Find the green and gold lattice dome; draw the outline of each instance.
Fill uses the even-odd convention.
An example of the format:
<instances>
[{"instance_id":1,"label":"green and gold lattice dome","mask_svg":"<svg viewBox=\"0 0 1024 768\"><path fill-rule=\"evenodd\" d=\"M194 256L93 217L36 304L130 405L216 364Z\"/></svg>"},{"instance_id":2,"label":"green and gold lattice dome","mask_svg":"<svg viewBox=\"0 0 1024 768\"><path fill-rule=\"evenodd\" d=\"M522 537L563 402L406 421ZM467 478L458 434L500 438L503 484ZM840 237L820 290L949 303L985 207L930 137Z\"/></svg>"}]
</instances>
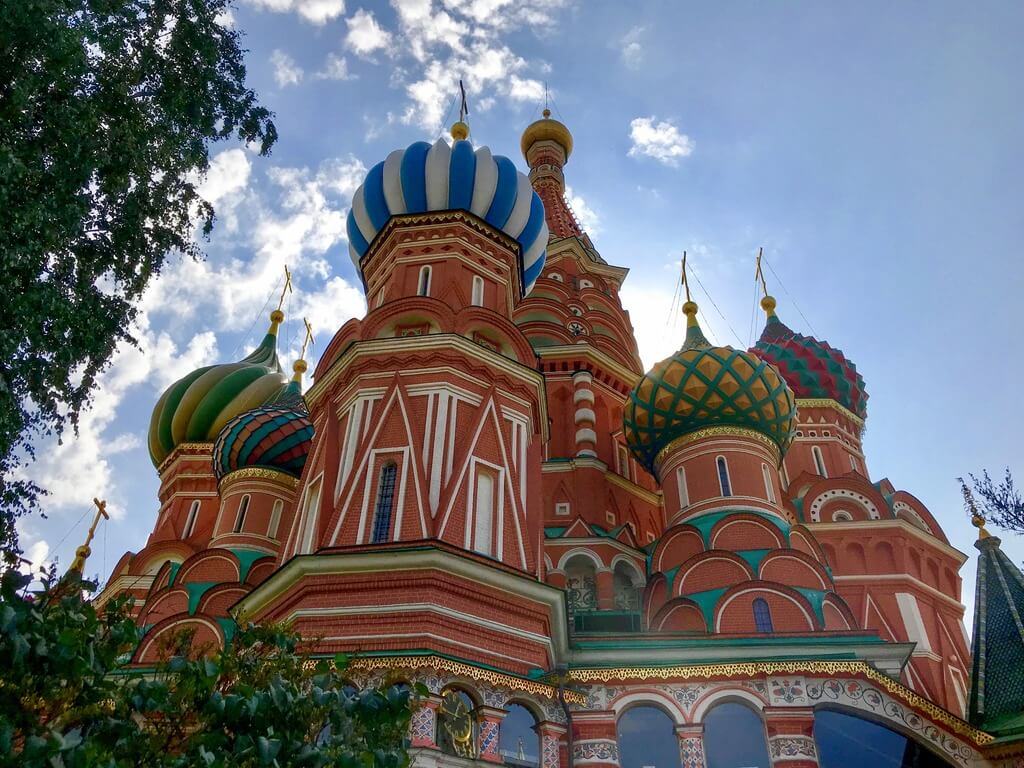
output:
<instances>
[{"instance_id":1,"label":"green and gold lattice dome","mask_svg":"<svg viewBox=\"0 0 1024 768\"><path fill-rule=\"evenodd\" d=\"M697 305L688 301L682 309L687 316L687 334L685 343L679 351L654 366L627 397L624 413L624 430L627 443L635 458L654 473L658 453L678 438L707 427L730 427L752 430L768 438L784 453L790 444L795 428L795 403L793 393L775 368L752 353L713 345L706 340L696 321Z\"/></svg>"}]
</instances>

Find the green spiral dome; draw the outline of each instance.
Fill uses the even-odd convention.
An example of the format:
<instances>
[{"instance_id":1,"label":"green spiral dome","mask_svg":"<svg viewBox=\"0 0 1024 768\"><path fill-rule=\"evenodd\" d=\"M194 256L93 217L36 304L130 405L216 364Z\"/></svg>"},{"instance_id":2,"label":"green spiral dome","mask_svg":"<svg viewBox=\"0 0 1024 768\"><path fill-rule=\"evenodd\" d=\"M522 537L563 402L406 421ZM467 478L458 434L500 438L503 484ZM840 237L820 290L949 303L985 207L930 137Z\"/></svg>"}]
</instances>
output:
<instances>
[{"instance_id":1,"label":"green spiral dome","mask_svg":"<svg viewBox=\"0 0 1024 768\"><path fill-rule=\"evenodd\" d=\"M188 442L213 443L226 423L241 413L266 404L278 398L285 390L288 380L279 363L276 350L277 329L284 316L279 310L271 314L271 326L260 345L240 362L208 366L195 370L173 384L163 393L153 410L148 437L149 450L154 465L159 467L177 446Z\"/></svg>"},{"instance_id":2,"label":"green spiral dome","mask_svg":"<svg viewBox=\"0 0 1024 768\"><path fill-rule=\"evenodd\" d=\"M679 351L654 366L641 380L627 398L624 413L624 430L627 444L637 460L653 473L658 454L674 440L707 427L733 427L753 430L770 439L783 453L788 448L795 430L795 401L791 390L775 368L750 352L711 345L703 335L695 319L697 306L688 301L683 310L688 316L686 341Z\"/></svg>"}]
</instances>

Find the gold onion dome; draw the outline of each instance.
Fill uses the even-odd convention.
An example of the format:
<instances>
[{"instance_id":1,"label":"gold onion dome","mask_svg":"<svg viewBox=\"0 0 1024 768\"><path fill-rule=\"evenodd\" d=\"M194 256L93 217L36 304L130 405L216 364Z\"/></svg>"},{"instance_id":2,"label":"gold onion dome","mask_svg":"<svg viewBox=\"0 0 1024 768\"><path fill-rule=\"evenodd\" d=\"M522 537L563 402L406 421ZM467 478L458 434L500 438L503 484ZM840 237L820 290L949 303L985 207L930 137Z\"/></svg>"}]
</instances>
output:
<instances>
[{"instance_id":1,"label":"gold onion dome","mask_svg":"<svg viewBox=\"0 0 1024 768\"><path fill-rule=\"evenodd\" d=\"M163 393L153 410L148 437L151 459L157 467L182 443L213 443L224 426L239 414L275 401L285 392L288 380L279 363L276 348L278 328L285 315L278 309L270 313L271 324L263 340L253 352L238 362L201 367L175 382Z\"/></svg>"},{"instance_id":2,"label":"gold onion dome","mask_svg":"<svg viewBox=\"0 0 1024 768\"><path fill-rule=\"evenodd\" d=\"M573 149L573 140L572 135L567 127L559 121L551 118L549 109L545 109L542 118L530 124L522 134L521 143L521 150L525 158L530 147L538 141L551 140L558 144L564 149L567 161Z\"/></svg>"},{"instance_id":3,"label":"gold onion dome","mask_svg":"<svg viewBox=\"0 0 1024 768\"><path fill-rule=\"evenodd\" d=\"M704 336L696 320L697 304L687 301L682 307L687 319L686 340L679 351L654 366L641 380L627 398L624 413L624 430L627 443L635 458L654 473L659 453L679 438L707 427L729 427L741 430L751 430L769 439L784 453L791 441L795 430L795 403L793 393L775 368L754 354L727 346L713 346Z\"/></svg>"}]
</instances>

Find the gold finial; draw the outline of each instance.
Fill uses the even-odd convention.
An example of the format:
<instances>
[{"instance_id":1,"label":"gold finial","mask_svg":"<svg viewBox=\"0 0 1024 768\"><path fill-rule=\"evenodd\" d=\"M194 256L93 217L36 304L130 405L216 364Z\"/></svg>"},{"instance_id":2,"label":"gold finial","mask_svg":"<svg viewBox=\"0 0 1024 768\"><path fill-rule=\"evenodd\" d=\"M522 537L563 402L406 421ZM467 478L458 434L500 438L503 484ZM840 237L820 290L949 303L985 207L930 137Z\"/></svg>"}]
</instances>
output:
<instances>
[{"instance_id":1,"label":"gold finial","mask_svg":"<svg viewBox=\"0 0 1024 768\"><path fill-rule=\"evenodd\" d=\"M542 114L545 119L549 119L551 115L551 110L547 108L545 108L542 113Z\"/></svg>"},{"instance_id":2,"label":"gold finial","mask_svg":"<svg viewBox=\"0 0 1024 768\"><path fill-rule=\"evenodd\" d=\"M763 248L759 248L756 263L756 269L755 280L760 281L762 289L763 296L760 302L760 306L769 318L775 315L776 299L768 294L767 289L766 282L762 267Z\"/></svg>"},{"instance_id":3,"label":"gold finial","mask_svg":"<svg viewBox=\"0 0 1024 768\"><path fill-rule=\"evenodd\" d=\"M454 140L464 140L468 138L469 134L469 128L465 120L468 115L468 107L464 85L462 79L459 80L460 96L459 120L451 127L451 135Z\"/></svg>"},{"instance_id":4,"label":"gold finial","mask_svg":"<svg viewBox=\"0 0 1024 768\"><path fill-rule=\"evenodd\" d=\"M681 265L681 281L685 294L686 300L682 307L682 311L687 318L687 327L696 327L698 324L696 318L698 310L698 305L694 302L691 299L686 266L687 260L687 253L684 249Z\"/></svg>"},{"instance_id":5,"label":"gold finial","mask_svg":"<svg viewBox=\"0 0 1024 768\"><path fill-rule=\"evenodd\" d=\"M962 478L957 478L960 480L962 493L966 507L971 516L971 522L979 531L978 536L979 540L990 538L991 534L985 529L986 520L984 516L978 511L973 493Z\"/></svg>"},{"instance_id":6,"label":"gold finial","mask_svg":"<svg viewBox=\"0 0 1024 768\"><path fill-rule=\"evenodd\" d=\"M300 382L303 374L308 370L308 365L305 359L306 350L309 345L315 344L311 325L307 319L303 318L305 329L305 335L299 359L293 364L293 381Z\"/></svg>"},{"instance_id":7,"label":"gold finial","mask_svg":"<svg viewBox=\"0 0 1024 768\"><path fill-rule=\"evenodd\" d=\"M283 304L287 293L293 292L293 286L290 272L286 264L284 268L285 274L285 280L279 300L277 308L270 313L271 326L267 333L276 336L279 325L284 321L285 316L282 310Z\"/></svg>"},{"instance_id":8,"label":"gold finial","mask_svg":"<svg viewBox=\"0 0 1024 768\"><path fill-rule=\"evenodd\" d=\"M109 519L109 515L106 510L106 501L94 497L94 503L97 509L87 534L86 540L81 546L76 549L75 557L68 572L75 571L83 575L86 559L91 555L91 550L90 545L101 517L105 519Z\"/></svg>"}]
</instances>

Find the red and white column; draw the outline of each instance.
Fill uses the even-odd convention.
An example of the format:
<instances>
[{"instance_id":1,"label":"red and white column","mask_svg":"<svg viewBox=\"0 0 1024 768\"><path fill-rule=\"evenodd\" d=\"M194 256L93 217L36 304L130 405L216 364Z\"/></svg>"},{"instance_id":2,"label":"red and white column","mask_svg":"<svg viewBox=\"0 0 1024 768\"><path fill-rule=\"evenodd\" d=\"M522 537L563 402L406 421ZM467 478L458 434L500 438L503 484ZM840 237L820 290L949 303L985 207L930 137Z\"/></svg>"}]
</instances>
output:
<instances>
[{"instance_id":1,"label":"red and white column","mask_svg":"<svg viewBox=\"0 0 1024 768\"><path fill-rule=\"evenodd\" d=\"M586 371L577 371L572 378L574 389L573 398L575 409L574 421L576 430L575 435L576 455L582 457L597 457L596 416L594 410L594 404L595 400L592 388L593 378L591 373Z\"/></svg>"},{"instance_id":2,"label":"red and white column","mask_svg":"<svg viewBox=\"0 0 1024 768\"><path fill-rule=\"evenodd\" d=\"M703 741L703 724L688 724L676 726L675 730L679 743L681 768L706 768L706 760Z\"/></svg>"}]
</instances>

